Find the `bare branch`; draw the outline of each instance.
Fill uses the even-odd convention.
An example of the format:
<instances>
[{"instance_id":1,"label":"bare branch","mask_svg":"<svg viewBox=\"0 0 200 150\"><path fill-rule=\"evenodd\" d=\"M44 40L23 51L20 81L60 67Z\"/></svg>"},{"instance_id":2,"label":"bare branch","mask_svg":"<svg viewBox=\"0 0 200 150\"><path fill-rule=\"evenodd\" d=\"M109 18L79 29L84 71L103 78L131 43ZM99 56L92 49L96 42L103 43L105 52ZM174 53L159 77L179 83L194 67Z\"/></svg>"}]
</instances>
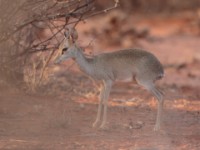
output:
<instances>
[{"instance_id":1,"label":"bare branch","mask_svg":"<svg viewBox=\"0 0 200 150\"><path fill-rule=\"evenodd\" d=\"M63 37L63 32L67 26L71 26L75 28L79 22L99 14L107 12L117 7L118 7L119 0L115 0L114 6L98 12L94 12L94 5L96 0L56 0L52 1L46 0L16 0L12 3L7 1L2 1L2 5L8 6L12 4L12 9L5 13L5 19L0 19L1 22L0 27L3 24L4 28L5 29L1 30L0 45L9 45L9 51L1 51L0 55L2 55L4 59L0 60L1 67L8 66L18 64L18 69L26 68L26 66L32 67L32 69L37 69L40 64L38 61L42 61L42 70L40 67L40 72L39 76L35 74L34 76L34 81L38 78L38 84L40 84L45 74L46 69L49 63L54 56L56 51L62 41ZM36 64L31 64L33 59L37 60ZM36 55L42 53L45 55ZM3 12L7 9L0 10ZM2 20L6 20L5 21L2 24ZM36 74L39 71L34 71Z\"/></svg>"}]
</instances>

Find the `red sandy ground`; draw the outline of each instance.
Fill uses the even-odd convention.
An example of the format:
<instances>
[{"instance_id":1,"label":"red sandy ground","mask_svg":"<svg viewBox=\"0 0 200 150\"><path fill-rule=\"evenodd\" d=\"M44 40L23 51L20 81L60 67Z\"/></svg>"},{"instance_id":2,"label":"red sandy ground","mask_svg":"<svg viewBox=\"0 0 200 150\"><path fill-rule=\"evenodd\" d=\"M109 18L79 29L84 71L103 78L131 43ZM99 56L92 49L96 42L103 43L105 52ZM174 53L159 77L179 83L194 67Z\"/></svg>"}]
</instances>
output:
<instances>
[{"instance_id":1,"label":"red sandy ground","mask_svg":"<svg viewBox=\"0 0 200 150\"><path fill-rule=\"evenodd\" d=\"M92 127L93 120L95 120L98 100L92 82L80 72L77 73L76 68L61 72L49 87L48 96L38 95L25 94L14 89L9 89L1 88L0 103L0 149L5 150L199 150L200 148L200 37L196 34L198 30L195 25L186 14L185 18L179 15L172 17L154 17L156 16L146 17L131 16L126 22L127 29L133 26L139 30L144 27L149 30L148 36L143 38L137 39L136 43L132 43L130 35L122 38L112 30L113 38L120 39L122 43L109 46L104 43L97 43L103 39L95 41L93 48L97 49L94 53L101 53L101 49L111 50L120 49L126 47L142 47L149 50L156 55L165 66L165 77L157 85L165 92L165 106L163 118L162 129L159 133L153 131L156 113L156 102L150 93L138 86L131 83L116 83L113 87L109 100L108 121L108 130L100 130ZM94 34L104 30L102 23L106 24L106 20L111 16L107 16L105 20L94 19L78 26L80 30L80 41L89 40L95 36L88 31L94 30ZM68 61L63 66L68 66Z\"/></svg>"}]
</instances>

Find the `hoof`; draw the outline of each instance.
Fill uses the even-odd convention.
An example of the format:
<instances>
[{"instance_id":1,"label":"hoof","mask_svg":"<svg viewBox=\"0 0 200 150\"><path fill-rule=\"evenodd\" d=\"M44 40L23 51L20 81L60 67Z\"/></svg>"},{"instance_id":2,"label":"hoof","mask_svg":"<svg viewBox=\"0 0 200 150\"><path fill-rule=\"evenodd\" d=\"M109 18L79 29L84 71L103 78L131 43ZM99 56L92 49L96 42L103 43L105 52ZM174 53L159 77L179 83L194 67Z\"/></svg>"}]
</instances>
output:
<instances>
[{"instance_id":1,"label":"hoof","mask_svg":"<svg viewBox=\"0 0 200 150\"><path fill-rule=\"evenodd\" d=\"M100 127L101 130L108 130L109 129L107 125L105 124L107 123L102 123Z\"/></svg>"},{"instance_id":2,"label":"hoof","mask_svg":"<svg viewBox=\"0 0 200 150\"><path fill-rule=\"evenodd\" d=\"M94 128L98 126L99 122L100 121L95 121L92 126Z\"/></svg>"},{"instance_id":3,"label":"hoof","mask_svg":"<svg viewBox=\"0 0 200 150\"><path fill-rule=\"evenodd\" d=\"M160 126L159 125L155 125L154 130L155 131L159 131L160 130Z\"/></svg>"}]
</instances>

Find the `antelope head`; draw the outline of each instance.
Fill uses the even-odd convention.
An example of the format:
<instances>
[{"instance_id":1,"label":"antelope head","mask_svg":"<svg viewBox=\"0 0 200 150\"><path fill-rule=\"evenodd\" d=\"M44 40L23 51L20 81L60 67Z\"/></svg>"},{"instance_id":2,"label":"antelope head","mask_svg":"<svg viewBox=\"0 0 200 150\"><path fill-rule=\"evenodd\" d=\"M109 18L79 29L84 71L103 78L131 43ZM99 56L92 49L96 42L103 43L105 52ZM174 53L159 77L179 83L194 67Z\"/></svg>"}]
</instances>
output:
<instances>
[{"instance_id":1,"label":"antelope head","mask_svg":"<svg viewBox=\"0 0 200 150\"><path fill-rule=\"evenodd\" d=\"M75 58L77 54L77 52L79 49L76 44L76 40L78 39L78 35L77 31L73 28L70 28L66 30L64 34L65 37L59 48L60 52L59 56L56 58L55 63L56 64L58 64L69 59L70 58Z\"/></svg>"}]
</instances>

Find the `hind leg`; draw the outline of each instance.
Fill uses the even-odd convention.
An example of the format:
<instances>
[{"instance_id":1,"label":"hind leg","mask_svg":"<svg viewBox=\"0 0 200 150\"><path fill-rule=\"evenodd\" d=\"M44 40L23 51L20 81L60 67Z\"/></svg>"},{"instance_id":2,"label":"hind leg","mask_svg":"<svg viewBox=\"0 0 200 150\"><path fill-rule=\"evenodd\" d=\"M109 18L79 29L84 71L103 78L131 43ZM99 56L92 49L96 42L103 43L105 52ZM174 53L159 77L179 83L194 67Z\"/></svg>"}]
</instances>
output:
<instances>
[{"instance_id":1,"label":"hind leg","mask_svg":"<svg viewBox=\"0 0 200 150\"><path fill-rule=\"evenodd\" d=\"M154 81L144 81L140 79L141 80L137 79L136 78L137 83L142 86L150 92L156 97L158 104L157 108L157 112L156 121L154 129L156 131L160 130L161 118L162 118L163 102L164 104L163 97L163 93L156 88L153 82Z\"/></svg>"},{"instance_id":2,"label":"hind leg","mask_svg":"<svg viewBox=\"0 0 200 150\"><path fill-rule=\"evenodd\" d=\"M162 119L163 104L164 103L163 99L163 95L158 89L153 86L153 87L150 88L151 93L153 93L157 99L158 101L158 108L157 112L156 123L154 129L156 131L160 130L160 125L162 121L161 119Z\"/></svg>"}]
</instances>

